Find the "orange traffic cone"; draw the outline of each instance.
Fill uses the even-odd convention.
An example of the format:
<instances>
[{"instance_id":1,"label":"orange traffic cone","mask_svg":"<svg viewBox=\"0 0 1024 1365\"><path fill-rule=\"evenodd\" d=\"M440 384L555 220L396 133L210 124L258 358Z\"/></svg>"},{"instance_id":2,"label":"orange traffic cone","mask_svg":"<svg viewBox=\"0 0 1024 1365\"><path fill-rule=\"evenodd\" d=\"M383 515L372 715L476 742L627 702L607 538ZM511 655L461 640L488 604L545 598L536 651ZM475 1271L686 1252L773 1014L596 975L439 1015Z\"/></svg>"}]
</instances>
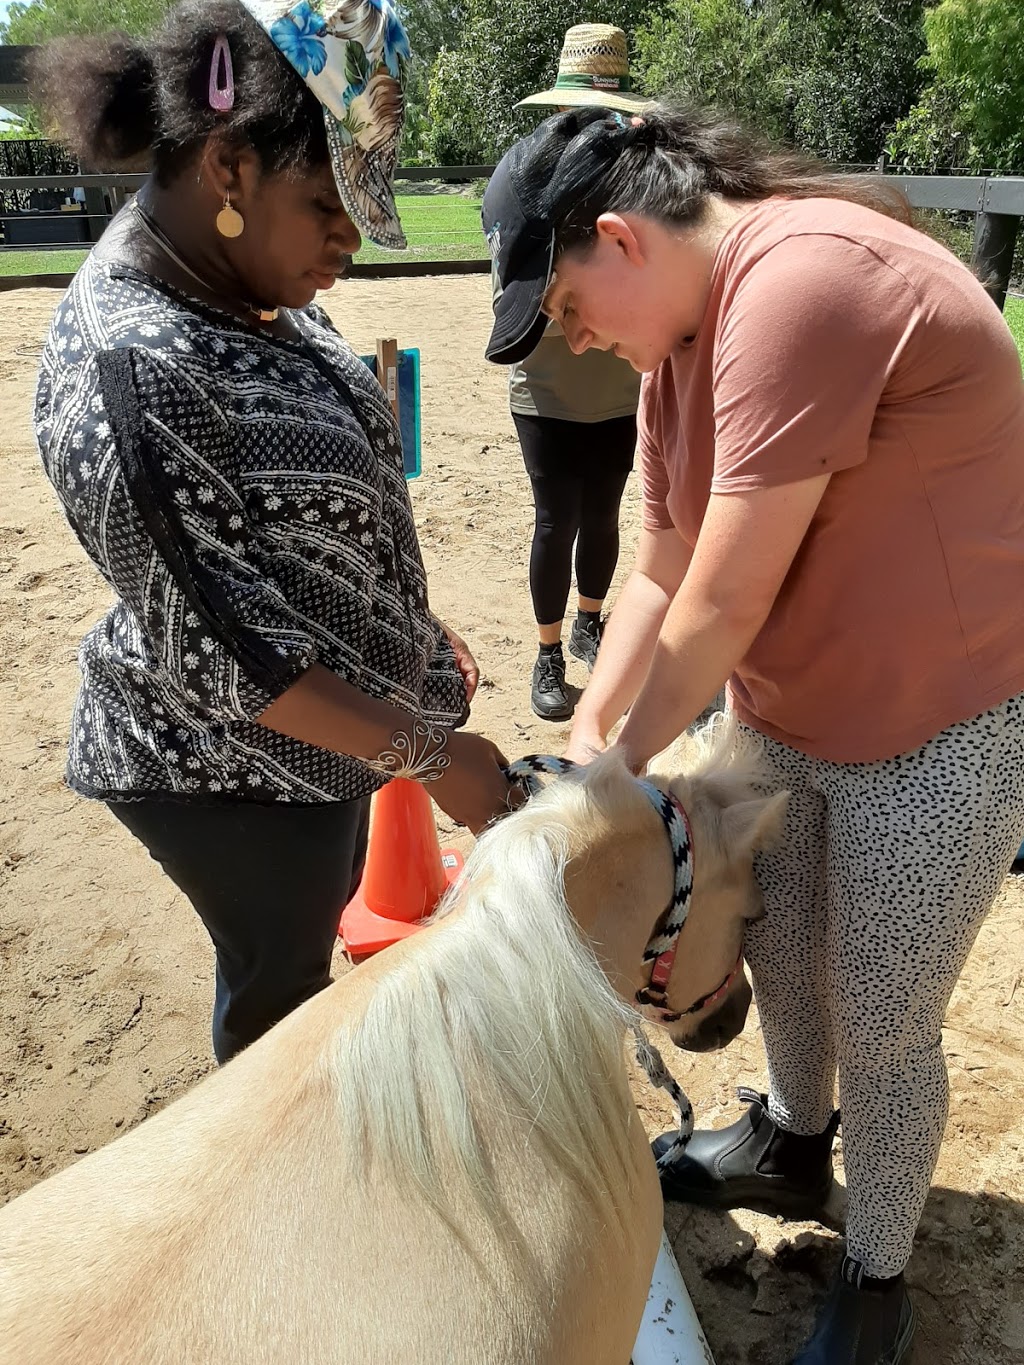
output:
<instances>
[{"instance_id":1,"label":"orange traffic cone","mask_svg":"<svg viewBox=\"0 0 1024 1365\"><path fill-rule=\"evenodd\" d=\"M369 956L416 932L438 904L444 892L462 870L463 858L456 850L440 850L428 794L420 783L404 778L394 778L374 796L366 864L361 884L342 914L339 932L348 956L354 959Z\"/></svg>"}]
</instances>

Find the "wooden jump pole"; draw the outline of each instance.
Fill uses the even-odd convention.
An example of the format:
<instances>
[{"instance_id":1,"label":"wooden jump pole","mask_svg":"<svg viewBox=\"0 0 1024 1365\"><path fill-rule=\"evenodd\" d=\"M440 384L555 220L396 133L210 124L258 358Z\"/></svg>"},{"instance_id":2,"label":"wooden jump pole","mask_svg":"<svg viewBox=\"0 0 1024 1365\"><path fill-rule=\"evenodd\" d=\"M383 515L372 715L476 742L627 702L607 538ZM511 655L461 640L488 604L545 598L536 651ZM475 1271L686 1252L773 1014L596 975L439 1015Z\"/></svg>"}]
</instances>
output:
<instances>
[{"instance_id":1,"label":"wooden jump pole","mask_svg":"<svg viewBox=\"0 0 1024 1365\"><path fill-rule=\"evenodd\" d=\"M396 339L378 339L376 343L376 363L378 380L384 390L396 420L400 423L400 407L398 377L398 347Z\"/></svg>"}]
</instances>

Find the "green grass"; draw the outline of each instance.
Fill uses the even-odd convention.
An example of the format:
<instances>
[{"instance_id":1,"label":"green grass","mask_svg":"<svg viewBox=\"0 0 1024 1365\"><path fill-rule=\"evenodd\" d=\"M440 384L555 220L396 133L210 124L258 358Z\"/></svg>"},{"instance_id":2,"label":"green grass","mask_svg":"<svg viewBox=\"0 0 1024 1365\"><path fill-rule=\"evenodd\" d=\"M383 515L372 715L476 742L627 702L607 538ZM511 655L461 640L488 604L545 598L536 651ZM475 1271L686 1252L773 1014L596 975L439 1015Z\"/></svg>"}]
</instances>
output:
<instances>
[{"instance_id":1,"label":"green grass","mask_svg":"<svg viewBox=\"0 0 1024 1365\"><path fill-rule=\"evenodd\" d=\"M1016 342L1019 351L1024 359L1024 298L1008 297L1004 309L1004 315Z\"/></svg>"},{"instance_id":2,"label":"green grass","mask_svg":"<svg viewBox=\"0 0 1024 1365\"><path fill-rule=\"evenodd\" d=\"M487 251L480 224L481 199L455 194L397 195L396 200L410 248L403 252L393 252L367 244L354 258L355 263L396 262L422 260L464 260L486 259Z\"/></svg>"},{"instance_id":3,"label":"green grass","mask_svg":"<svg viewBox=\"0 0 1024 1365\"><path fill-rule=\"evenodd\" d=\"M357 263L395 262L425 260L465 260L486 259L487 253L480 225L480 199L456 194L405 194L397 197L398 208L409 243L409 250L402 252L387 251L368 244L354 257ZM74 273L86 258L85 251L64 249L8 250L0 249L0 276Z\"/></svg>"},{"instance_id":4,"label":"green grass","mask_svg":"<svg viewBox=\"0 0 1024 1365\"><path fill-rule=\"evenodd\" d=\"M26 250L22 249L0 250L0 276L25 276L49 274L73 274L85 260L87 253L82 250L52 249Z\"/></svg>"}]
</instances>

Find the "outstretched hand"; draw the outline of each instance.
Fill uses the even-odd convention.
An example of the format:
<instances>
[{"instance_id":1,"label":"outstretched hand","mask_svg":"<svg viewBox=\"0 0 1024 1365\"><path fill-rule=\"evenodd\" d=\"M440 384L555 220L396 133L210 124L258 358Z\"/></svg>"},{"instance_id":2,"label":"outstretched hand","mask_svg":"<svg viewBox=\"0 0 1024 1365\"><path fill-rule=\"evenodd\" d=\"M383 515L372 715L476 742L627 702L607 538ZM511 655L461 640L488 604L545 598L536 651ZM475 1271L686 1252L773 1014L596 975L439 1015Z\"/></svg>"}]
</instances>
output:
<instances>
[{"instance_id":1,"label":"outstretched hand","mask_svg":"<svg viewBox=\"0 0 1024 1365\"><path fill-rule=\"evenodd\" d=\"M505 772L509 762L495 744L478 734L463 732L452 732L448 741L447 751L451 758L451 764L441 777L429 784L428 791L438 805L454 821L469 828L476 835L494 819L517 808L525 798L522 786L510 781Z\"/></svg>"}]
</instances>

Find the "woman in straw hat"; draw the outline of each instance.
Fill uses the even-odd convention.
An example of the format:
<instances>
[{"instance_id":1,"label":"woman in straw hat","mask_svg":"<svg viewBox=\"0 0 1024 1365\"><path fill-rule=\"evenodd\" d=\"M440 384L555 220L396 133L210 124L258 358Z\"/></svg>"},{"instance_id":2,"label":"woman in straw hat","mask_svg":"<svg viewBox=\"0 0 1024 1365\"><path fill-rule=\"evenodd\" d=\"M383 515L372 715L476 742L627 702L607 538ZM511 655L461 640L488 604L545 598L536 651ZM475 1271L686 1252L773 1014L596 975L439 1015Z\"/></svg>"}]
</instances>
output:
<instances>
[{"instance_id":1,"label":"woman in straw hat","mask_svg":"<svg viewBox=\"0 0 1024 1365\"><path fill-rule=\"evenodd\" d=\"M111 610L83 640L69 764L72 788L107 803L191 900L217 947L214 1051L224 1061L327 983L340 914L363 862L370 795L397 771L418 779L453 818L477 830L507 805L503 758L486 739L460 731L478 675L467 646L433 617L405 481L398 431L383 392L312 299L332 285L363 233L384 247L404 244L390 183L400 132L408 41L388 0L186 0L146 42L114 34L44 48L36 76L40 100L59 134L86 163L108 167L143 162L152 173L134 203L116 218L57 311L42 360L35 419L44 465L77 538L117 595Z\"/></svg>"},{"instance_id":2,"label":"woman in straw hat","mask_svg":"<svg viewBox=\"0 0 1024 1365\"><path fill-rule=\"evenodd\" d=\"M740 728L758 747L765 789L790 793L780 845L757 860L765 914L750 923L745 941L768 1059L769 1093L742 1092L747 1112L728 1128L701 1131L661 1174L667 1196L717 1207L766 1206L784 1215L820 1216L831 1186L837 1073L848 1198L845 1260L796 1365L900 1365L910 1354L915 1316L903 1277L938 1155L949 1103L941 1036L945 1006L1024 832L1024 645L1018 623L1024 590L1024 392L1019 355L1003 319L968 268L914 227L902 193L878 177L847 177L767 144L726 118L657 106L633 115L585 108L555 117L509 151L483 199L484 229L501 228L496 267L503 290L488 354L502 364L526 358L555 317L574 351L609 347L645 374L639 420L645 515L636 565L613 613L595 674L577 712L568 755L586 762L628 710L616 744L636 772L687 728L727 678Z\"/></svg>"},{"instance_id":3,"label":"woman in straw hat","mask_svg":"<svg viewBox=\"0 0 1024 1365\"><path fill-rule=\"evenodd\" d=\"M565 720L573 713L561 640L571 581L574 542L578 608L569 639L569 650L592 670L600 643L603 605L617 564L619 548L619 510L625 484L634 463L639 377L625 361L599 351L573 356L556 321L551 322L533 354L510 370L510 405L534 497L535 526L530 559L530 588L540 644L531 684L531 708L541 719ZM520 100L521 106L562 107L610 104L634 112L645 103L631 88L625 33L611 25L585 24L567 30L554 86Z\"/></svg>"}]
</instances>

